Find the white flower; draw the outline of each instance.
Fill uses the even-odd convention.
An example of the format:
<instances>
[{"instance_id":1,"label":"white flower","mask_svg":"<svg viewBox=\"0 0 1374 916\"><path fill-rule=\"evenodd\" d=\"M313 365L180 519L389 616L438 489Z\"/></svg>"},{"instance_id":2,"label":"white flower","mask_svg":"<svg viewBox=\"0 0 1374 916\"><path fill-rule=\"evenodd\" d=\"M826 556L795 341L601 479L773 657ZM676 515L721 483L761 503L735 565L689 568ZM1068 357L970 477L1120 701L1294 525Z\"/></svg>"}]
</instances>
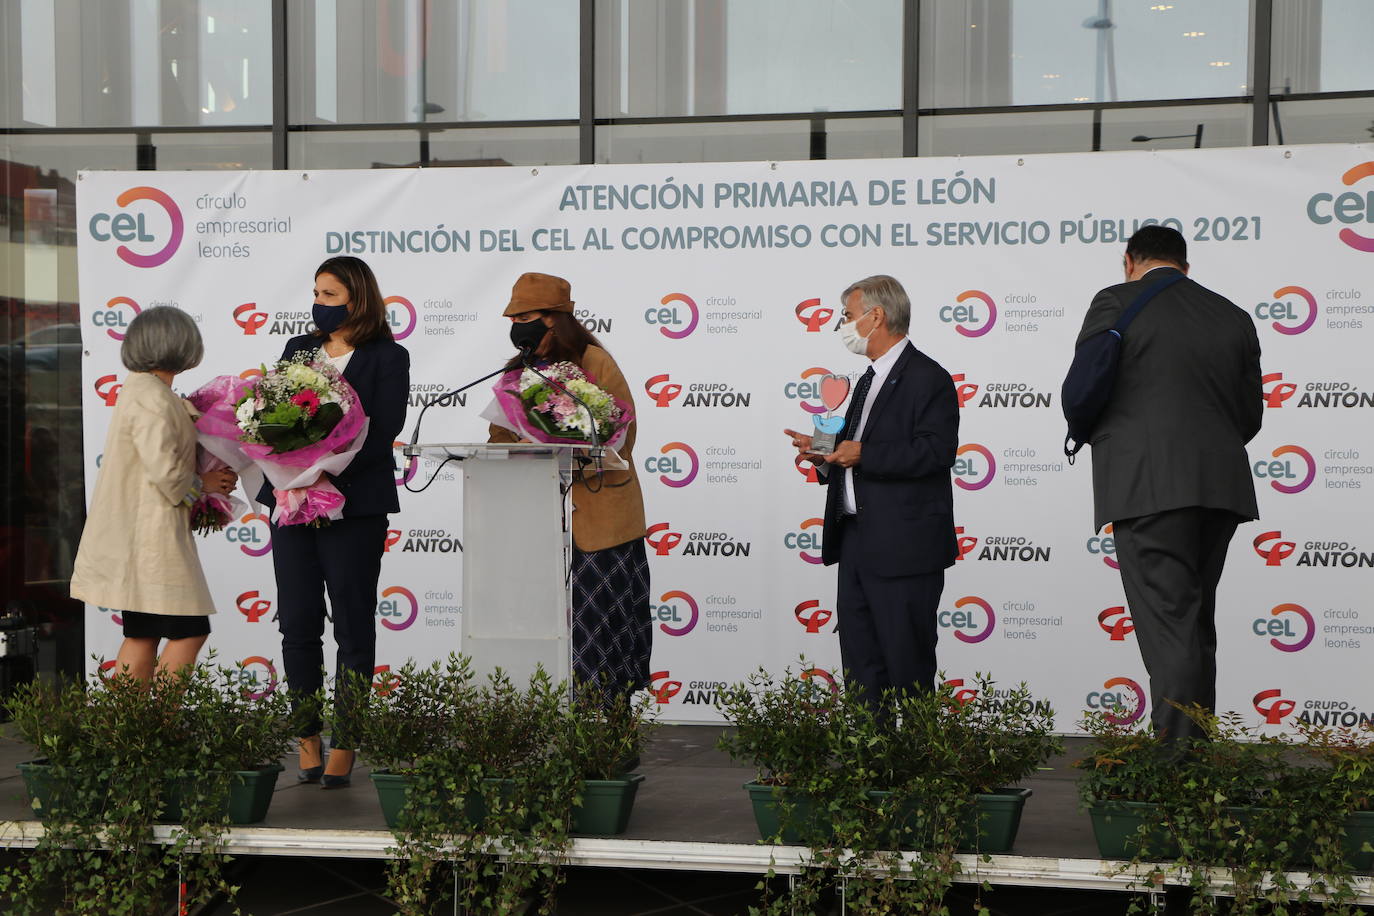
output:
<instances>
[{"instance_id":1,"label":"white flower","mask_svg":"<svg viewBox=\"0 0 1374 916\"><path fill-rule=\"evenodd\" d=\"M285 367L284 374L287 379L299 387L306 387L322 391L328 389L329 383L323 374L309 366L298 363L291 363Z\"/></svg>"},{"instance_id":2,"label":"white flower","mask_svg":"<svg viewBox=\"0 0 1374 916\"><path fill-rule=\"evenodd\" d=\"M254 402L250 399L243 401L237 408L235 413L236 419L241 428L246 426L244 425L253 420L255 413Z\"/></svg>"}]
</instances>

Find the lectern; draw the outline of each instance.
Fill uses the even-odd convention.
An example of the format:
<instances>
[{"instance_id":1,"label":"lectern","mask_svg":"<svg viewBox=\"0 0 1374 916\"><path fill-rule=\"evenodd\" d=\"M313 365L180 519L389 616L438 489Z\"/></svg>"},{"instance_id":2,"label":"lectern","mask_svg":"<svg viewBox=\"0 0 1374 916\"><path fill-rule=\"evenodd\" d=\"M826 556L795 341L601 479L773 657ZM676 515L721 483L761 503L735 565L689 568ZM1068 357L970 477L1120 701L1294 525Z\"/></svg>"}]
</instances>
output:
<instances>
[{"instance_id":1,"label":"lectern","mask_svg":"<svg viewBox=\"0 0 1374 916\"><path fill-rule=\"evenodd\" d=\"M555 682L571 677L569 561L571 548L570 528L565 523L563 484L570 479L577 462L593 453L593 446L513 443L418 444L405 451L428 459L461 461L463 472L463 596L459 650L471 658L474 672L482 677L499 667L522 686L540 665ZM601 448L608 469L624 465L611 449Z\"/></svg>"}]
</instances>

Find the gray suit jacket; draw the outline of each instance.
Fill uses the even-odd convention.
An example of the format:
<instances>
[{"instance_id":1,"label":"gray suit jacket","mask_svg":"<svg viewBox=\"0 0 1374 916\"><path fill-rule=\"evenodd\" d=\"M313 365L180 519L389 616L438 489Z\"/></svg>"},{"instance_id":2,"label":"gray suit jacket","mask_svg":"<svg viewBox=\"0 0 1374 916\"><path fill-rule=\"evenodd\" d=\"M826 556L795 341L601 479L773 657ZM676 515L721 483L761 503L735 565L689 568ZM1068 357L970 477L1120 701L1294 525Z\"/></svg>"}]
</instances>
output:
<instances>
[{"instance_id":1,"label":"gray suit jacket","mask_svg":"<svg viewBox=\"0 0 1374 916\"><path fill-rule=\"evenodd\" d=\"M1191 506L1228 510L1248 520L1258 518L1254 483L1245 446L1260 429L1263 411L1259 341L1250 315L1223 297L1186 278L1155 295L1125 332L1118 375L1110 398L1091 436L1096 528L1115 521ZM1078 342L1111 327L1142 290L1161 277L1161 268L1136 281L1105 288L1096 295L1085 318Z\"/></svg>"}]
</instances>

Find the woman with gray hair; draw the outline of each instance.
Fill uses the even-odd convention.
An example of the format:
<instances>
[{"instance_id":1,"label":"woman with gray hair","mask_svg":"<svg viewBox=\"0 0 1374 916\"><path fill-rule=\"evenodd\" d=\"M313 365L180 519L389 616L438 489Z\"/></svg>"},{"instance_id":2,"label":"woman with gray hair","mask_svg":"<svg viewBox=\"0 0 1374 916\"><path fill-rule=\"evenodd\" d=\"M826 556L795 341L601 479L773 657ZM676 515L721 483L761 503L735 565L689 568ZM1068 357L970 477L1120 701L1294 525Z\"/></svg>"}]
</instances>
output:
<instances>
[{"instance_id":1,"label":"woman with gray hair","mask_svg":"<svg viewBox=\"0 0 1374 916\"><path fill-rule=\"evenodd\" d=\"M173 307L153 307L132 320L121 348L121 359L129 371L118 393L71 581L71 597L121 613L124 638L117 659L118 670L148 681L156 671L174 671L194 662L210 631L208 616L215 611L190 528L190 508L204 491L231 492L238 477L228 468L197 474L194 408L171 391L174 376L198 365L205 349L196 324L184 311ZM168 640L159 656L160 641Z\"/></svg>"}]
</instances>

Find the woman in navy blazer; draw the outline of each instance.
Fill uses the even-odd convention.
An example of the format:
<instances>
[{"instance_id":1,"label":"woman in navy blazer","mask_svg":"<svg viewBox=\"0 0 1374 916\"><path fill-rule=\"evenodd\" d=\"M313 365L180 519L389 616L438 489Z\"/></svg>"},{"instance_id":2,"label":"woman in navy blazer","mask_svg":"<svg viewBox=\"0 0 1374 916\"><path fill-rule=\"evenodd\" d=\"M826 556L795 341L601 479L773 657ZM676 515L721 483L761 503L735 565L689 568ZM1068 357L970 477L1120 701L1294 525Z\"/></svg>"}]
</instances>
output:
<instances>
[{"instance_id":1,"label":"woman in navy blazer","mask_svg":"<svg viewBox=\"0 0 1374 916\"><path fill-rule=\"evenodd\" d=\"M325 261L316 271L313 314L317 330L288 340L281 358L317 348L354 388L370 423L363 446L343 472L329 477L345 498L342 518L323 527L271 526L284 673L300 723L300 780L334 788L349 785L357 747L348 732L352 707L367 700L365 687L372 679L375 662L375 615L378 582L388 523L387 514L399 511L392 446L403 426L409 391L409 354L395 341L386 320L385 305L372 270L359 258L340 256ZM320 735L322 720L317 698L323 685L323 642L327 591L337 649L333 747L326 766ZM258 500L269 507L276 506L270 486L264 485Z\"/></svg>"}]
</instances>

